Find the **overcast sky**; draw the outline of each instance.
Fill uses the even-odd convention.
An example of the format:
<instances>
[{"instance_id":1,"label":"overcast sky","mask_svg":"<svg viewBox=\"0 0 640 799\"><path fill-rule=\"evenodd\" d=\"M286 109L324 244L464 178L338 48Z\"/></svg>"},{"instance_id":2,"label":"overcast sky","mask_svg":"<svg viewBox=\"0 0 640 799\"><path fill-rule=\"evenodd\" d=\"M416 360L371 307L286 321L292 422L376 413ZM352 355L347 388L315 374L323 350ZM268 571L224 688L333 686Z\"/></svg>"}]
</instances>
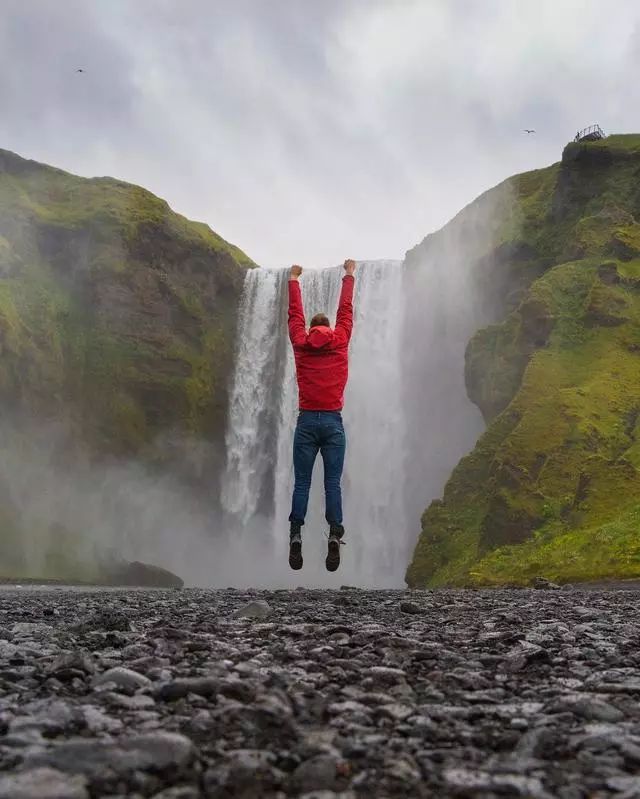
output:
<instances>
[{"instance_id":1,"label":"overcast sky","mask_svg":"<svg viewBox=\"0 0 640 799\"><path fill-rule=\"evenodd\" d=\"M85 176L110 175L148 187L186 216L204 221L263 265L330 266L345 259L399 257L480 193L509 175L555 162L577 129L597 121L609 132L640 132L640 3L634 0L389 0L0 0L0 146Z\"/></svg>"}]
</instances>

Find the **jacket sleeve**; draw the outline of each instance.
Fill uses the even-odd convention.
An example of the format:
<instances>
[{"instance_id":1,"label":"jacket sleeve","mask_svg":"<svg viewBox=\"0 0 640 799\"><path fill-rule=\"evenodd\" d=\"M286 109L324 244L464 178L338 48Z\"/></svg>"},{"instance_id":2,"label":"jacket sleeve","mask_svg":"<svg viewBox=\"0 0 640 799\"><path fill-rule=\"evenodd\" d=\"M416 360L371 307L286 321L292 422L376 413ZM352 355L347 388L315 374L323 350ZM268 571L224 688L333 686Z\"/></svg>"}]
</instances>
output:
<instances>
[{"instance_id":1,"label":"jacket sleeve","mask_svg":"<svg viewBox=\"0 0 640 799\"><path fill-rule=\"evenodd\" d=\"M289 304L288 307L288 322L289 334L292 345L302 346L305 342L306 338L306 325L300 287L298 280L289 280L288 285Z\"/></svg>"},{"instance_id":2,"label":"jacket sleeve","mask_svg":"<svg viewBox=\"0 0 640 799\"><path fill-rule=\"evenodd\" d=\"M353 307L352 302L355 280L352 275L345 275L342 281L342 286L337 314L335 330L337 334L343 342L348 344L350 340L353 326Z\"/></svg>"}]
</instances>

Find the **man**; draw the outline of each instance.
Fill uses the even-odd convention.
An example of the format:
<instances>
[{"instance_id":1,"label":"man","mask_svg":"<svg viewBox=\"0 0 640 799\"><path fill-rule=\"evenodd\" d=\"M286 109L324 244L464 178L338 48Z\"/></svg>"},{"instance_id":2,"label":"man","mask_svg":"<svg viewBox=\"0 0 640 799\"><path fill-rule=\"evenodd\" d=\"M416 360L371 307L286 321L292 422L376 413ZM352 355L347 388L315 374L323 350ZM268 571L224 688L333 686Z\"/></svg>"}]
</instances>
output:
<instances>
[{"instance_id":1,"label":"man","mask_svg":"<svg viewBox=\"0 0 640 799\"><path fill-rule=\"evenodd\" d=\"M352 302L356 262L348 258L344 264L346 274L343 278L335 328L331 328L326 314L316 314L312 319L307 333L299 281L303 269L295 264L290 272L288 321L290 338L294 352L299 395L299 414L294 438L293 455L295 481L290 518L290 539L289 562L292 569L301 569L303 565L301 531L306 515L314 462L319 450L323 458L326 507L326 519L329 525L328 550L326 560L326 570L336 571L340 563L340 547L344 533L342 512L341 481L345 453L346 441L341 415L344 391L348 376L348 348L353 325L353 311Z\"/></svg>"}]
</instances>

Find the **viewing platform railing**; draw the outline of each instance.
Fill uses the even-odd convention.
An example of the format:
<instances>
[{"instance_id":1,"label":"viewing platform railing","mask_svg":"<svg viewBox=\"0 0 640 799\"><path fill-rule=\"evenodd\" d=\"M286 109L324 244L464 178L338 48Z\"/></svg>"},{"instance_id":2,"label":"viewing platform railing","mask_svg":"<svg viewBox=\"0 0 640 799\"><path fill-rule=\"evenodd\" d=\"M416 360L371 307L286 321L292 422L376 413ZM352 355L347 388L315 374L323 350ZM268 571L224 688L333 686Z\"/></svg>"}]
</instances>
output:
<instances>
[{"instance_id":1,"label":"viewing platform railing","mask_svg":"<svg viewBox=\"0 0 640 799\"><path fill-rule=\"evenodd\" d=\"M604 132L599 125L595 124L579 131L576 135L574 140L575 142L584 141L592 141L605 138Z\"/></svg>"}]
</instances>

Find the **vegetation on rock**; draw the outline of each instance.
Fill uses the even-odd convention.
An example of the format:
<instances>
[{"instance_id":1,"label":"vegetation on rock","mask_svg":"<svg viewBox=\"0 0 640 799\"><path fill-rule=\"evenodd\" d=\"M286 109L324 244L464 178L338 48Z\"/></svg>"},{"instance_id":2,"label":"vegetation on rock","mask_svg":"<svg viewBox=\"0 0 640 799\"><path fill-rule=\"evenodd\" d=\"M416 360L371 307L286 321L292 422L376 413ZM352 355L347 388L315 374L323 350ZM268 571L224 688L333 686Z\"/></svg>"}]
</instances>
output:
<instances>
[{"instance_id":1,"label":"vegetation on rock","mask_svg":"<svg viewBox=\"0 0 640 799\"><path fill-rule=\"evenodd\" d=\"M526 583L538 575L562 582L640 576L640 261L640 151L640 135L618 135L597 142L568 144L558 165L514 177L491 192L512 198L511 204L503 203L494 223L490 253L483 252L474 267L478 284L490 286L499 272L503 319L477 332L467 347L466 377L469 396L482 411L488 426L474 450L457 465L442 496L423 513L422 531L406 576L409 586Z\"/></svg>"},{"instance_id":2,"label":"vegetation on rock","mask_svg":"<svg viewBox=\"0 0 640 799\"><path fill-rule=\"evenodd\" d=\"M210 442L214 460L225 422L227 378L232 364L235 317L245 269L254 265L245 254L202 225L172 212L167 203L141 188L109 178L83 179L0 150L0 401L5 417L24 421L26 436L30 435L30 422L63 424L70 432L65 445L99 460L135 457L155 467L178 463L189 481L199 479L184 455L192 440ZM15 557L23 534L10 497L0 478L0 561ZM54 561L62 549L73 550L62 543L60 530L51 560L53 573L65 569ZM68 449L59 459L69 458Z\"/></svg>"}]
</instances>

